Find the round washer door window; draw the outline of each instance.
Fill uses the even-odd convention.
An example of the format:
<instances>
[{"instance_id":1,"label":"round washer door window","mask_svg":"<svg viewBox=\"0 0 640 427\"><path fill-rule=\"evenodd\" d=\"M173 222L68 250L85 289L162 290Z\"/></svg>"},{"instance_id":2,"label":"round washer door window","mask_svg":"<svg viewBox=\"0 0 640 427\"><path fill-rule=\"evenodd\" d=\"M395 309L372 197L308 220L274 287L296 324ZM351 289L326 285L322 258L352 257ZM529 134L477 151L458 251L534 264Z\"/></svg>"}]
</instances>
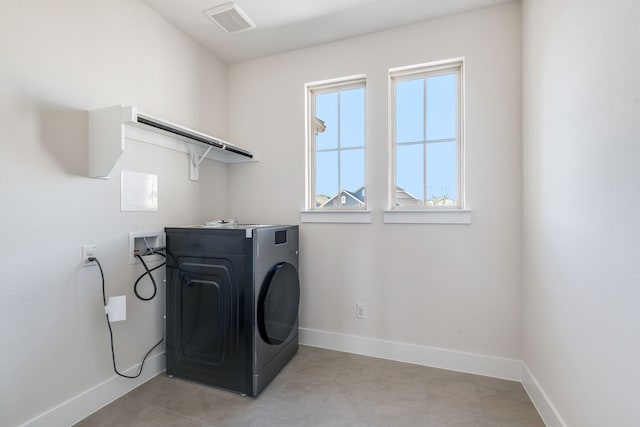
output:
<instances>
[{"instance_id":1,"label":"round washer door window","mask_svg":"<svg viewBox=\"0 0 640 427\"><path fill-rule=\"evenodd\" d=\"M300 292L298 273L295 267L291 264L284 262L275 265L266 276L259 295L257 310L257 322L260 335L265 342L274 345L278 345L284 342L297 324L298 311Z\"/></svg>"}]
</instances>

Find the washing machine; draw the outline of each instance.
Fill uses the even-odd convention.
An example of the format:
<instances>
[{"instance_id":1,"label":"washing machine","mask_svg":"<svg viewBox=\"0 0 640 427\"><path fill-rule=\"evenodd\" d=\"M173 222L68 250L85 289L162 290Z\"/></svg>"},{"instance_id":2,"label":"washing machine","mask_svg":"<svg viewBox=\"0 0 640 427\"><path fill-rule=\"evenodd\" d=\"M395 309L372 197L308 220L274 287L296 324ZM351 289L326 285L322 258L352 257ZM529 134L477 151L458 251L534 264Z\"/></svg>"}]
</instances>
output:
<instances>
[{"instance_id":1,"label":"washing machine","mask_svg":"<svg viewBox=\"0 0 640 427\"><path fill-rule=\"evenodd\" d=\"M224 225L220 226L166 227L166 374L209 384L256 397L298 351L298 311L300 295L298 268L298 226L254 225Z\"/></svg>"}]
</instances>

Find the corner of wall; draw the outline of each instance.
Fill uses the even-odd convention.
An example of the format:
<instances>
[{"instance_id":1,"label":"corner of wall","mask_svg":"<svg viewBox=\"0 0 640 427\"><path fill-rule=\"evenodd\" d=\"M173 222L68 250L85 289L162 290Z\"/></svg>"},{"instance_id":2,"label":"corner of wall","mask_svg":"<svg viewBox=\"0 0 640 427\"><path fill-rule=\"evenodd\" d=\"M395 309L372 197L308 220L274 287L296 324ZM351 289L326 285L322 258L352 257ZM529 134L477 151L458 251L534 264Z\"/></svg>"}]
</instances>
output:
<instances>
[{"instance_id":1,"label":"corner of wall","mask_svg":"<svg viewBox=\"0 0 640 427\"><path fill-rule=\"evenodd\" d=\"M522 384L534 405L547 427L567 427L567 425L549 398L527 366L525 362L522 362Z\"/></svg>"}]
</instances>

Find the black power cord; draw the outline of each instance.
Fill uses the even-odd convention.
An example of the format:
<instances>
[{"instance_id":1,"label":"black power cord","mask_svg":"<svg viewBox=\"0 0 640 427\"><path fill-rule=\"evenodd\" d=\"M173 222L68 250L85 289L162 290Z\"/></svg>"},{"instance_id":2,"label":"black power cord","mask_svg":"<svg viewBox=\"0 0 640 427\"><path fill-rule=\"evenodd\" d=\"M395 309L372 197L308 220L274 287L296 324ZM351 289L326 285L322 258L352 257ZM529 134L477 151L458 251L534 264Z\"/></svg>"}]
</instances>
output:
<instances>
[{"instance_id":1,"label":"black power cord","mask_svg":"<svg viewBox=\"0 0 640 427\"><path fill-rule=\"evenodd\" d=\"M94 262L98 265L100 272L102 284L102 288L103 304L105 308L105 315L110 337L112 359L114 372L121 377L132 379L138 378L141 374L146 360L153 350L161 344L164 340L164 337L148 351L142 360L139 372L135 376L130 376L119 372L116 365L113 335L111 324L107 310L107 304L105 286L105 281L103 269L97 258L93 257L89 257L87 261ZM139 281L144 275L149 274L149 276L153 278L150 273L164 264L161 265L151 270L147 268L143 260L143 264L147 272L142 275L138 280ZM156 292L155 280L153 281L154 285L154 297ZM146 300L154 298L152 297Z\"/></svg>"},{"instance_id":2,"label":"black power cord","mask_svg":"<svg viewBox=\"0 0 640 427\"><path fill-rule=\"evenodd\" d=\"M136 252L134 256L139 259L145 269L145 273L138 277L134 284L134 293L139 300L146 301L150 301L156 296L157 292L157 285L155 279L151 273L157 269L165 265L166 261L153 268L149 269L146 263L143 258L140 254ZM138 291L138 285L142 278L143 278L148 275L153 285L153 294L147 298L142 296ZM147 251L149 255L154 254L160 255L166 258L164 254L160 252L156 249L157 250L149 250Z\"/></svg>"}]
</instances>

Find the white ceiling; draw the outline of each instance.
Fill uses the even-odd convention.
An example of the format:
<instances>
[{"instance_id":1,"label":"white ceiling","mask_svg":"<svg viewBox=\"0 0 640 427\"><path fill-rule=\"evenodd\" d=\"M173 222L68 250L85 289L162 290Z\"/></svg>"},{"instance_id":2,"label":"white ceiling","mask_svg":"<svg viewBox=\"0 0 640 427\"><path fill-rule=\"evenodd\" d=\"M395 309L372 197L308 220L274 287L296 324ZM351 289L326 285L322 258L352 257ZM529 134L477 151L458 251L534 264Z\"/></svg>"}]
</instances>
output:
<instances>
[{"instance_id":1,"label":"white ceiling","mask_svg":"<svg viewBox=\"0 0 640 427\"><path fill-rule=\"evenodd\" d=\"M347 38L417 22L436 17L507 2L512 0L238 0L234 2L256 23L256 29L232 35L226 33L204 14L204 10L226 3L231 0L142 0L149 6L190 36L202 44L226 63L231 63Z\"/></svg>"}]
</instances>

